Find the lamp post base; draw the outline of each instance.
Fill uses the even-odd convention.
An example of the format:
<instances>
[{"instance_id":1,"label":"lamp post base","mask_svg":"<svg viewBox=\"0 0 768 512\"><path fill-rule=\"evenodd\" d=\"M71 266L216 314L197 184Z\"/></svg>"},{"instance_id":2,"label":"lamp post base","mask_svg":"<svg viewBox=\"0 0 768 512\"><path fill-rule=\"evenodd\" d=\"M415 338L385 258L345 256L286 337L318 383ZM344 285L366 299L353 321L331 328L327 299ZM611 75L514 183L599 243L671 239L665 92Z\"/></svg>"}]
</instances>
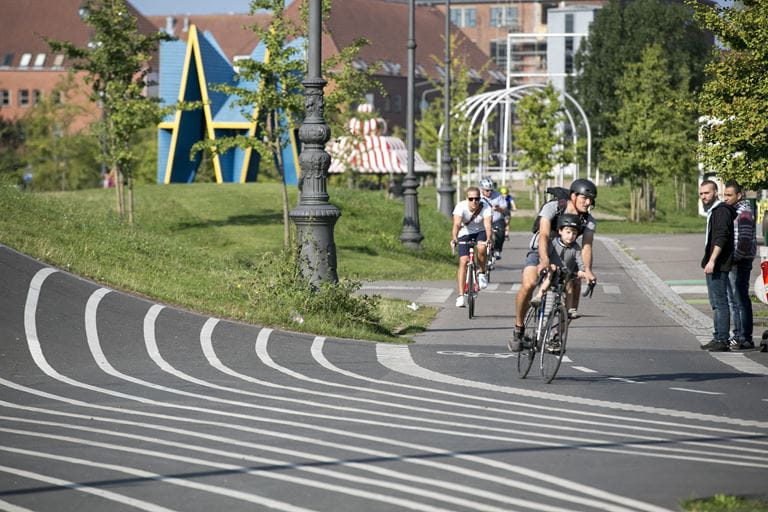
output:
<instances>
[{"instance_id":1,"label":"lamp post base","mask_svg":"<svg viewBox=\"0 0 768 512\"><path fill-rule=\"evenodd\" d=\"M335 223L341 215L340 209L331 204L306 206L300 205L292 210L289 215L297 228L297 242L299 249L299 264L301 273L313 286L317 287L324 282L338 282L336 251L333 233Z\"/></svg>"}]
</instances>

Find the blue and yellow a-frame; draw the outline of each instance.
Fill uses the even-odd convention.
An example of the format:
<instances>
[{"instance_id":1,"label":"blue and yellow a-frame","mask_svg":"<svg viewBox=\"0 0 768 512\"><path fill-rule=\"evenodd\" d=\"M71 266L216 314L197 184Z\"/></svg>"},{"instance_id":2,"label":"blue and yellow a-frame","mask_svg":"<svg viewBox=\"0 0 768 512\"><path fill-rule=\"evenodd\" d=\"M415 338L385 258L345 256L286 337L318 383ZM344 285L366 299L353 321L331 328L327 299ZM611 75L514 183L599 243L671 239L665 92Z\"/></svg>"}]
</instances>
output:
<instances>
[{"instance_id":1,"label":"blue and yellow a-frame","mask_svg":"<svg viewBox=\"0 0 768 512\"><path fill-rule=\"evenodd\" d=\"M252 116L245 116L234 103L237 98L208 88L211 83L221 83L241 87L259 87L258 82L239 81L234 69L209 32L199 34L196 27L191 24L187 42L175 41L162 43L160 50L160 70L159 91L161 100L166 104L181 102L202 102L202 109L185 111L177 110L158 125L158 167L157 182L163 184L193 182L202 157L200 151L190 159L190 150L195 143L201 140L214 140L224 137L237 135L258 136L258 105L254 105ZM255 181L258 174L260 158L259 153L250 149L235 148L212 158L217 183L243 183ZM286 183L295 185L298 180L298 144L294 133L289 133L290 140L283 152L283 159ZM264 46L260 43L251 54L252 59L261 61L268 58Z\"/></svg>"}]
</instances>

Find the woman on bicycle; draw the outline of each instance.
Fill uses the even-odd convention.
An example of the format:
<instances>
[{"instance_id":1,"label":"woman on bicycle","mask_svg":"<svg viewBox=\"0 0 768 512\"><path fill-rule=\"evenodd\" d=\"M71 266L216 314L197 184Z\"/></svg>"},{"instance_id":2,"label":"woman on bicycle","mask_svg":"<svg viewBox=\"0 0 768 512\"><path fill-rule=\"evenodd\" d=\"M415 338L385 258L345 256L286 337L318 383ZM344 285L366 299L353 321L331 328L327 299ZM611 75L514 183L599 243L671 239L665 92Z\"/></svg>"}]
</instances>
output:
<instances>
[{"instance_id":1,"label":"woman on bicycle","mask_svg":"<svg viewBox=\"0 0 768 512\"><path fill-rule=\"evenodd\" d=\"M481 202L481 194L478 187L469 187L466 192L467 199L458 203L453 212L453 223L451 237L451 244L452 248L458 244L459 250L459 263L457 275L458 289L458 296L456 300L456 307L466 307L466 299L464 292L464 285L466 278L466 268L469 255L469 249L467 245L458 243L474 239L479 244L476 252L481 272L478 276L478 283L481 289L487 287L487 280L485 275L486 255L486 241L491 239L492 225L492 209Z\"/></svg>"}]
</instances>

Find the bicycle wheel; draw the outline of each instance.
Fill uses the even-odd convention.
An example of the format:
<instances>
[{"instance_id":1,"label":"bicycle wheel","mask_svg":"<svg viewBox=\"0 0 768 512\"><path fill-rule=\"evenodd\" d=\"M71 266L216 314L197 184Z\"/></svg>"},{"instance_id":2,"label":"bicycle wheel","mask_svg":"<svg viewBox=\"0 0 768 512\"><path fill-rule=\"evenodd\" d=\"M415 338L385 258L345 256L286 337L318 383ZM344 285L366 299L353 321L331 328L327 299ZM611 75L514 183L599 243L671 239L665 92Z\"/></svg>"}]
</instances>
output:
<instances>
[{"instance_id":1,"label":"bicycle wheel","mask_svg":"<svg viewBox=\"0 0 768 512\"><path fill-rule=\"evenodd\" d=\"M564 305L560 305L549 312L546 328L541 339L541 349L540 364L541 374L546 383L550 383L556 376L565 353L568 330L568 317L566 309Z\"/></svg>"},{"instance_id":2,"label":"bicycle wheel","mask_svg":"<svg viewBox=\"0 0 768 512\"><path fill-rule=\"evenodd\" d=\"M539 308L531 306L528 310L524 319L524 344L517 356L517 367L519 378L525 378L528 374L532 366L536 352L536 327Z\"/></svg>"},{"instance_id":3,"label":"bicycle wheel","mask_svg":"<svg viewBox=\"0 0 768 512\"><path fill-rule=\"evenodd\" d=\"M469 319L472 319L474 315L475 299L476 294L475 291L475 269L473 263L467 267L467 288L466 292L467 300L467 306Z\"/></svg>"}]
</instances>

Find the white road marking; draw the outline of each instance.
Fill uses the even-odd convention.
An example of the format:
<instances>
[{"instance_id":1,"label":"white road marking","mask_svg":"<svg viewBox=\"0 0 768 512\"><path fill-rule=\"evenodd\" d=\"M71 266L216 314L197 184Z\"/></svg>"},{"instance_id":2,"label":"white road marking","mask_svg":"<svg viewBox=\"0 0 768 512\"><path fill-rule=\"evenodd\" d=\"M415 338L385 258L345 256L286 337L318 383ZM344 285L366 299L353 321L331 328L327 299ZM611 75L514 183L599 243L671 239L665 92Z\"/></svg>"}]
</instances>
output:
<instances>
[{"instance_id":1,"label":"white road marking","mask_svg":"<svg viewBox=\"0 0 768 512\"><path fill-rule=\"evenodd\" d=\"M510 289L510 292L515 293L517 293L520 289L521 288L521 284L519 283L514 283Z\"/></svg>"},{"instance_id":2,"label":"white road marking","mask_svg":"<svg viewBox=\"0 0 768 512\"><path fill-rule=\"evenodd\" d=\"M606 284L602 286L603 292L603 293L608 294L621 294L621 291L618 285L608 285Z\"/></svg>"},{"instance_id":3,"label":"white road marking","mask_svg":"<svg viewBox=\"0 0 768 512\"><path fill-rule=\"evenodd\" d=\"M688 392L710 395L724 395L724 393L718 392L714 392L698 390L676 387L671 387L668 389L673 390Z\"/></svg>"},{"instance_id":4,"label":"white road marking","mask_svg":"<svg viewBox=\"0 0 768 512\"><path fill-rule=\"evenodd\" d=\"M499 285L499 283L489 283L487 287L486 287L484 291L495 291L498 289Z\"/></svg>"},{"instance_id":5,"label":"white road marking","mask_svg":"<svg viewBox=\"0 0 768 512\"><path fill-rule=\"evenodd\" d=\"M743 354L724 352L726 353L710 352L710 355L721 362L726 364L744 373L762 375L768 375L768 367L754 361Z\"/></svg>"},{"instance_id":6,"label":"white road marking","mask_svg":"<svg viewBox=\"0 0 768 512\"><path fill-rule=\"evenodd\" d=\"M453 289L449 288L432 288L424 291L415 301L418 303L442 303L446 301L451 295L453 293Z\"/></svg>"},{"instance_id":7,"label":"white road marking","mask_svg":"<svg viewBox=\"0 0 768 512\"><path fill-rule=\"evenodd\" d=\"M613 377L608 377L608 380L612 380L626 383L639 384L644 384L641 382L626 378L611 376Z\"/></svg>"},{"instance_id":8,"label":"white road marking","mask_svg":"<svg viewBox=\"0 0 768 512\"><path fill-rule=\"evenodd\" d=\"M87 466L91 468L98 468L126 474L140 478L198 490L264 506L287 512L313 512L313 510L257 495L213 485L200 483L193 480L186 480L179 478L169 477L143 470L121 465L102 463L92 460L66 456L56 455L48 453L0 445L0 451L2 451L73 464ZM89 442L95 446L106 443ZM1 432L10 429L0 429ZM62 436L49 436L53 437L64 437Z\"/></svg>"},{"instance_id":9,"label":"white road marking","mask_svg":"<svg viewBox=\"0 0 768 512\"><path fill-rule=\"evenodd\" d=\"M598 373L597 371L581 366L572 366L573 369L580 371L584 373Z\"/></svg>"},{"instance_id":10,"label":"white road marking","mask_svg":"<svg viewBox=\"0 0 768 512\"><path fill-rule=\"evenodd\" d=\"M8 466L0 465L0 472L10 473L19 477L34 480L61 487L93 495L128 506L149 512L175 512L174 510L147 502L143 500L132 498L96 487L92 487L82 483L77 483L37 473L10 467ZM29 509L15 508L7 508L8 512L25 511Z\"/></svg>"},{"instance_id":11,"label":"white road marking","mask_svg":"<svg viewBox=\"0 0 768 512\"><path fill-rule=\"evenodd\" d=\"M671 285L670 287L675 293L680 294L700 294L707 295L707 289L706 285Z\"/></svg>"},{"instance_id":12,"label":"white road marking","mask_svg":"<svg viewBox=\"0 0 768 512\"><path fill-rule=\"evenodd\" d=\"M567 355L563 355L562 362L568 363L572 363L573 362Z\"/></svg>"},{"instance_id":13,"label":"white road marking","mask_svg":"<svg viewBox=\"0 0 768 512\"><path fill-rule=\"evenodd\" d=\"M0 500L0 510L7 512L35 512L30 509L15 505L4 500Z\"/></svg>"}]
</instances>

